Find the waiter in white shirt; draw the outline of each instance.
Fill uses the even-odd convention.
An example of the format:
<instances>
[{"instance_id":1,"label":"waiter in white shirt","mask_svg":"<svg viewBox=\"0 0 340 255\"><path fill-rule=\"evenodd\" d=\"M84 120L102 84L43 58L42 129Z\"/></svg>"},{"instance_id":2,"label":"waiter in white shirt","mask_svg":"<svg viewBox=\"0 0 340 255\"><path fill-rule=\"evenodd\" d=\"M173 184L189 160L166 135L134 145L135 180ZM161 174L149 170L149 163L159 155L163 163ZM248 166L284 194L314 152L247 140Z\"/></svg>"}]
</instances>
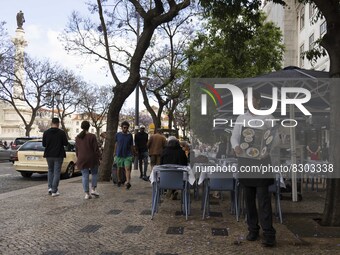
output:
<instances>
[{"instance_id":1,"label":"waiter in white shirt","mask_svg":"<svg viewBox=\"0 0 340 255\"><path fill-rule=\"evenodd\" d=\"M256 241L259 237L259 221L263 231L263 239L262 244L267 247L275 246L276 242L275 236L276 232L272 225L272 215L271 198L268 189L269 186L274 183L274 178L262 177L260 173L254 176L249 176L250 173L240 173L240 177L239 181L243 185L245 194L245 200L247 215L248 234L246 238L249 241ZM267 129L273 126L273 121L265 121L269 119L274 119L272 115L254 115L248 110L247 99L245 99L245 107L247 110L245 114L238 116L232 133L231 140L232 147L234 150L237 157L244 153L240 146L242 127L245 122L245 127L249 127L249 120L252 126L255 126L259 129ZM268 157L261 159L255 159L242 157L238 157L238 164L239 168L242 166L253 166L268 165L272 162L268 153ZM260 109L261 95L258 91L253 91L253 105L255 109ZM257 212L256 201L256 195L258 201L259 209Z\"/></svg>"}]
</instances>

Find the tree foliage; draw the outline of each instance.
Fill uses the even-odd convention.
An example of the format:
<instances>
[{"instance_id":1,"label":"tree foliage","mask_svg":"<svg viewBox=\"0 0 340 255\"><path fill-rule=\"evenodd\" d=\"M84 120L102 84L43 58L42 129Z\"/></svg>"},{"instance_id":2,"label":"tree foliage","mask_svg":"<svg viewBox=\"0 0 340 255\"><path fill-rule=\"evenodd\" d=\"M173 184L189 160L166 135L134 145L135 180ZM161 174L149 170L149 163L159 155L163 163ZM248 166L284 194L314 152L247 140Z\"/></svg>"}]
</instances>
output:
<instances>
[{"instance_id":1,"label":"tree foliage","mask_svg":"<svg viewBox=\"0 0 340 255\"><path fill-rule=\"evenodd\" d=\"M224 15L222 20L219 18L209 18L205 26L206 33L199 33L197 37L192 43L186 53L189 59L188 78L220 78L224 77L235 78L239 78L252 77L280 69L283 55L284 47L281 42L281 31L271 23L264 23L265 19L264 15L256 16L260 20L253 20L254 15L246 16L247 12L242 12L242 16L230 16ZM199 123L202 117L199 113L200 106L195 105L197 96L191 90L191 98L194 99L191 103L191 127L196 129L195 136L203 142L215 139L214 133L210 131L208 126L198 126L193 123ZM213 115L209 114L206 121L212 122Z\"/></svg>"},{"instance_id":2,"label":"tree foliage","mask_svg":"<svg viewBox=\"0 0 340 255\"><path fill-rule=\"evenodd\" d=\"M280 70L284 47L280 41L282 36L280 30L271 23L264 23L264 15L262 15L259 23L252 21L248 16L231 17L227 17L223 20L211 18L207 22L205 27L207 32L198 34L197 39L194 40L187 52L189 59L189 76L206 78L209 77L251 77L275 70Z\"/></svg>"}]
</instances>

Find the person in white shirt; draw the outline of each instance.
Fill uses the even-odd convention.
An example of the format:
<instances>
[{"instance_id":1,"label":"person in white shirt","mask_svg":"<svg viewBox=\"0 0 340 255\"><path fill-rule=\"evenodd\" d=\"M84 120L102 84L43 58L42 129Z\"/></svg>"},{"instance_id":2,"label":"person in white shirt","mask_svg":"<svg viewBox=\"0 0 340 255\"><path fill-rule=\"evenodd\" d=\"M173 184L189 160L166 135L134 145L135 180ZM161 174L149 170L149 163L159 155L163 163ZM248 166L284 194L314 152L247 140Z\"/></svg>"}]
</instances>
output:
<instances>
[{"instance_id":1,"label":"person in white shirt","mask_svg":"<svg viewBox=\"0 0 340 255\"><path fill-rule=\"evenodd\" d=\"M265 178L260 174L251 177L249 173L240 173L240 182L243 186L245 194L245 200L247 216L248 234L246 238L249 241L256 241L259 237L259 221L262 228L264 239L262 245L270 247L276 245L276 240L275 236L276 232L272 225L272 215L271 198L268 189L269 186L274 183L274 178ZM242 128L244 123L245 127L254 126L258 129L267 129L273 126L274 121L267 121L275 119L270 115L253 115L249 110L243 115L238 116L232 133L231 140L232 147L236 155L237 156L241 156L244 152L240 145ZM261 159L255 159L243 157L238 157L238 164L239 168L242 166L253 166L268 165L272 162L268 153L268 157ZM253 105L255 109L260 109L261 94L256 91L253 91ZM259 211L257 211L256 202L256 195L258 201ZM245 99L245 106L247 109L247 99Z\"/></svg>"}]
</instances>

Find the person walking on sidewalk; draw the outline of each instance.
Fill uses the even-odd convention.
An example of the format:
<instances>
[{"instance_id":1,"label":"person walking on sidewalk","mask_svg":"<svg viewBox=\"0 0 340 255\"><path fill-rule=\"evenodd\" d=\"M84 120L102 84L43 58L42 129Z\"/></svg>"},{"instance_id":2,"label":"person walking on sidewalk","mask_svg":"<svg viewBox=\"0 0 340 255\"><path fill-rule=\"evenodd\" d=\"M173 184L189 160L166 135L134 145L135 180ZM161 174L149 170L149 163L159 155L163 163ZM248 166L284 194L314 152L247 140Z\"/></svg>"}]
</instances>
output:
<instances>
[{"instance_id":1,"label":"person walking on sidewalk","mask_svg":"<svg viewBox=\"0 0 340 255\"><path fill-rule=\"evenodd\" d=\"M50 128L43 133L43 138L42 143L45 148L43 157L46 158L48 166L48 193L55 197L60 195L58 188L60 179L61 169L62 164L65 157L66 157L66 153L64 147L68 145L68 142L66 134L63 130L59 129L59 125L60 123L58 118L52 118L51 128Z\"/></svg>"},{"instance_id":2,"label":"person walking on sidewalk","mask_svg":"<svg viewBox=\"0 0 340 255\"><path fill-rule=\"evenodd\" d=\"M151 167L151 171L155 165L159 165L161 161L161 157L163 150L167 143L167 141L164 135L162 135L160 130L158 128L156 132L155 130L155 134L152 135L148 141L147 146L149 150L150 159Z\"/></svg>"},{"instance_id":3,"label":"person walking on sidewalk","mask_svg":"<svg viewBox=\"0 0 340 255\"><path fill-rule=\"evenodd\" d=\"M136 134L135 139L135 144L138 154L138 159L140 174L140 178L146 178L148 163L148 150L147 145L148 139L148 135L145 131L145 126L143 125L140 126L140 131ZM144 164L144 168L143 170L143 166Z\"/></svg>"},{"instance_id":4,"label":"person walking on sidewalk","mask_svg":"<svg viewBox=\"0 0 340 255\"><path fill-rule=\"evenodd\" d=\"M118 132L116 135L116 140L114 153L115 157L115 162L117 163L117 167L120 168L125 168L126 178L127 182L126 183L126 189L130 189L131 185L130 183L131 181L131 170L133 159L134 152L133 143L133 139L132 134L128 131L130 124L126 121L122 121L121 126L122 132ZM118 188L121 184L121 183L119 171L117 171L118 184L117 182Z\"/></svg>"},{"instance_id":5,"label":"person walking on sidewalk","mask_svg":"<svg viewBox=\"0 0 340 255\"><path fill-rule=\"evenodd\" d=\"M100 161L100 151L97 140L95 134L89 133L90 123L87 121L83 121L81 124L82 131L77 135L76 140L76 151L77 159L76 166L81 170L82 174L82 181L83 189L85 193L85 199L89 199L93 197L99 197L99 193L96 191L97 185L97 179L98 169ZM91 171L92 176L91 183L91 193L89 190L89 175Z\"/></svg>"}]
</instances>

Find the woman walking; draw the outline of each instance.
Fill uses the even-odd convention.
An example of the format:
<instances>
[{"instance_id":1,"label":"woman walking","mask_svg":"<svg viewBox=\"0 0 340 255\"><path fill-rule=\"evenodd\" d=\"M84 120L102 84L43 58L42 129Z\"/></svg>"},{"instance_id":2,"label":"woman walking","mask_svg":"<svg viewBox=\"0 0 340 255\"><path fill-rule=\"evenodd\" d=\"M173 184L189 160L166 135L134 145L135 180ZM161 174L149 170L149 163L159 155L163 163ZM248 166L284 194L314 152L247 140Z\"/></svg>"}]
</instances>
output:
<instances>
[{"instance_id":1,"label":"woman walking","mask_svg":"<svg viewBox=\"0 0 340 255\"><path fill-rule=\"evenodd\" d=\"M91 124L87 121L83 121L81 124L82 131L77 135L76 140L76 149L77 161L76 166L81 170L82 174L82 181L83 189L85 193L85 199L89 199L93 196L98 198L99 194L96 190L97 186L97 178L100 156L100 152L97 140L95 135L88 132ZM89 178L90 170L92 175L91 184L91 193L89 190Z\"/></svg>"}]
</instances>

